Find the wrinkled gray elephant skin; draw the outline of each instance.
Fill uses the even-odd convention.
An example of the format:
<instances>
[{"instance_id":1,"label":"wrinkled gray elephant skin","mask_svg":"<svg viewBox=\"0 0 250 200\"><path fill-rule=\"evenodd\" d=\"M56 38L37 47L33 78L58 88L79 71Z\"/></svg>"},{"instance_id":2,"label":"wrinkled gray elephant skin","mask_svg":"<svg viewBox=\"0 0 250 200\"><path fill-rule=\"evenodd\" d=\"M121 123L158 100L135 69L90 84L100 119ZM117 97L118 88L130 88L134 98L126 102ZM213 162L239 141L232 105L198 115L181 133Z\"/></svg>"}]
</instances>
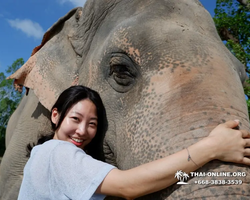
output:
<instances>
[{"instance_id":1,"label":"wrinkled gray elephant skin","mask_svg":"<svg viewBox=\"0 0 250 200\"><path fill-rule=\"evenodd\" d=\"M17 124L10 120L9 126L14 126L8 134L8 146L1 165L0 189L1 199L11 199L6 196L16 195L21 181L22 171L26 161L25 154L25 145L29 142L34 141L39 132L46 127L49 131L48 111L60 92L71 85L80 84L90 87L98 91L103 99L107 112L109 127L105 137L104 150L107 161L122 169L128 169L139 165L168 155L185 148L204 137L218 124L230 119L237 119L241 121L240 128L249 130L248 114L242 84L246 77L243 66L226 48L219 38L210 15L197 0L119 0L91 0L86 3L83 9L79 8L72 11L52 26L45 35L41 46L35 49L34 53L21 69L10 77L15 79L15 83L30 88L29 94L24 99L17 111L21 113ZM188 185L179 185L175 184L167 189L141 198L142 199L248 199L250 195L249 185L250 179L248 167L229 163L214 161L203 166L199 171L204 172L245 172L248 176L236 178L244 182L240 185L209 185L195 184L195 181L203 179L235 179L235 177L199 177L189 178Z\"/></svg>"}]
</instances>

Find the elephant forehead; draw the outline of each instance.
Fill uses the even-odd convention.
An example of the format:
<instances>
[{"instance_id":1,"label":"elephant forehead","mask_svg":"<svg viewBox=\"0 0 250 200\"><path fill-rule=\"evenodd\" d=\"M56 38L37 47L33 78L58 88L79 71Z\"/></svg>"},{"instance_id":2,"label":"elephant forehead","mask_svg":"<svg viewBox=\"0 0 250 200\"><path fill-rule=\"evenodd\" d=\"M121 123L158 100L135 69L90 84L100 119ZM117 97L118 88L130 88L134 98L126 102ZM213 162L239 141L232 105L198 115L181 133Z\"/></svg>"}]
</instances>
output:
<instances>
[{"instance_id":1,"label":"elephant forehead","mask_svg":"<svg viewBox=\"0 0 250 200\"><path fill-rule=\"evenodd\" d=\"M202 65L207 62L213 51L221 49L214 39L209 39L203 35L190 30L183 31L182 27L175 23L158 20L159 21L150 21L139 23L136 27L135 22L127 21L117 26L107 38L106 42L103 46L106 53L114 51L119 51L125 52L135 61L137 65L146 67L150 66L148 62L154 62L155 65L151 65L158 71L161 67L168 67L169 63L175 66L184 66L184 63L191 62L190 66L195 66ZM213 46L213 49L208 47ZM159 68L155 68L156 65Z\"/></svg>"},{"instance_id":2,"label":"elephant forehead","mask_svg":"<svg viewBox=\"0 0 250 200\"><path fill-rule=\"evenodd\" d=\"M121 11L114 21L116 10L120 7L118 6L107 16L95 35L93 39L91 51L91 59L95 59L99 56L102 60L103 53L106 54L114 52L123 52L130 56L136 63L140 67L146 68L152 66L157 66L156 70L171 66L172 72L178 66L184 67L184 63L190 66L203 66L208 60L212 52L216 47L218 52L223 52L221 41L218 43L218 37L210 16L206 13L205 9L194 1L187 2L183 1L177 4L172 1L154 1L156 4L149 5L148 0L145 6L136 5L137 9L133 7L131 11ZM161 4L164 4L164 8L158 9ZM158 7L157 13L152 11ZM192 7L196 8L194 10L190 9ZM176 8L180 12L175 12ZM154 62L154 65L148 62ZM204 22L200 22L203 18ZM185 6L188 6L188 10ZM208 49L213 46L213 48Z\"/></svg>"},{"instance_id":3,"label":"elephant forehead","mask_svg":"<svg viewBox=\"0 0 250 200\"><path fill-rule=\"evenodd\" d=\"M131 25L139 30L141 26L148 22L152 21L155 23L160 23L164 21L168 23L172 22L177 24L185 29L186 28L192 29L193 31L198 32L202 34L215 37L219 39L214 26L214 23L209 13L204 8L199 1L193 0L182 0L178 1L170 0L161 1L157 0L150 1L146 0L142 1L122 1L118 3L112 11L108 13L105 19L102 23L102 27L107 28L107 32L109 35L109 31L125 23L131 23ZM168 26L168 24L164 24L164 26ZM143 29L145 31L149 30Z\"/></svg>"},{"instance_id":4,"label":"elephant forehead","mask_svg":"<svg viewBox=\"0 0 250 200\"><path fill-rule=\"evenodd\" d=\"M215 29L213 34L208 37L208 36L199 32L195 32L195 30L191 28L182 26L182 25L176 22L160 19L143 20L143 16L135 18L133 17L124 21L119 24L110 32L105 41L103 46L105 53L111 53L115 51L119 51L124 52L131 57L142 70L142 74L144 72L148 74L148 70L156 70L156 72L168 67L168 73L174 73L177 68L182 68L181 71L185 70L187 74L189 71L190 73L193 68L198 67L205 69L211 72L216 67L220 66L219 69L221 73L229 68L232 70L237 71L242 80L244 79L244 74L238 71L243 67L236 59L232 59L233 55L232 56L216 36L217 35Z\"/></svg>"}]
</instances>

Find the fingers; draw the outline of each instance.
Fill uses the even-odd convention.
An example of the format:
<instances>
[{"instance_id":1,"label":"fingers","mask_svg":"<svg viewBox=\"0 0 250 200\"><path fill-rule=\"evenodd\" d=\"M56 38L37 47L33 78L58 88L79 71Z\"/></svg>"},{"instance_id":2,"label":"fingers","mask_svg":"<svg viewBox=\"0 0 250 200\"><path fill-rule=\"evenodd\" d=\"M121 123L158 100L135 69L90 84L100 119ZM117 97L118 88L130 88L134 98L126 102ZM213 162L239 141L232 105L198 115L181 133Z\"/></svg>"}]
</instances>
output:
<instances>
[{"instance_id":1,"label":"fingers","mask_svg":"<svg viewBox=\"0 0 250 200\"><path fill-rule=\"evenodd\" d=\"M231 120L224 123L225 128L226 127L229 128L234 128L238 126L239 124L239 120Z\"/></svg>"},{"instance_id":2,"label":"fingers","mask_svg":"<svg viewBox=\"0 0 250 200\"><path fill-rule=\"evenodd\" d=\"M248 156L249 158L250 154L250 148L245 148L244 152L244 156Z\"/></svg>"},{"instance_id":3,"label":"fingers","mask_svg":"<svg viewBox=\"0 0 250 200\"><path fill-rule=\"evenodd\" d=\"M244 151L244 156L242 162L243 164L250 165L250 148L245 148ZM246 145L245 147L250 147L250 139L245 139Z\"/></svg>"},{"instance_id":4,"label":"fingers","mask_svg":"<svg viewBox=\"0 0 250 200\"><path fill-rule=\"evenodd\" d=\"M248 147L249 149L250 145L250 139L244 139L245 143L245 146L243 147Z\"/></svg>"},{"instance_id":5,"label":"fingers","mask_svg":"<svg viewBox=\"0 0 250 200\"><path fill-rule=\"evenodd\" d=\"M229 121L228 121L223 124L226 128L230 128L235 129L237 128L240 122L239 120L231 120ZM250 138L250 132L246 130L240 130L241 134L242 132L242 137L245 138Z\"/></svg>"},{"instance_id":6,"label":"fingers","mask_svg":"<svg viewBox=\"0 0 250 200\"><path fill-rule=\"evenodd\" d=\"M250 132L249 132L246 130L240 130L242 134L242 137L245 138L250 138Z\"/></svg>"},{"instance_id":7,"label":"fingers","mask_svg":"<svg viewBox=\"0 0 250 200\"><path fill-rule=\"evenodd\" d=\"M250 158L248 157L244 157L242 161L242 164L249 165L250 167Z\"/></svg>"}]
</instances>

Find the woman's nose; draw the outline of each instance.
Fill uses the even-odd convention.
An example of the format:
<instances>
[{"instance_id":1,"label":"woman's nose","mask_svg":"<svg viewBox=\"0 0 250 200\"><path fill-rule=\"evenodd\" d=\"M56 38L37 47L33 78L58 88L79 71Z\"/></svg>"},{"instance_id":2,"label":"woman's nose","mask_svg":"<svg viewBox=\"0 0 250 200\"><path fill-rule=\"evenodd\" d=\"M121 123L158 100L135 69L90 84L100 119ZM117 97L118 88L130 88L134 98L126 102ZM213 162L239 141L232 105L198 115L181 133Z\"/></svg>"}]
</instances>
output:
<instances>
[{"instance_id":1,"label":"woman's nose","mask_svg":"<svg viewBox=\"0 0 250 200\"><path fill-rule=\"evenodd\" d=\"M78 126L77 133L81 136L86 134L87 132L87 126L84 124L82 124Z\"/></svg>"}]
</instances>

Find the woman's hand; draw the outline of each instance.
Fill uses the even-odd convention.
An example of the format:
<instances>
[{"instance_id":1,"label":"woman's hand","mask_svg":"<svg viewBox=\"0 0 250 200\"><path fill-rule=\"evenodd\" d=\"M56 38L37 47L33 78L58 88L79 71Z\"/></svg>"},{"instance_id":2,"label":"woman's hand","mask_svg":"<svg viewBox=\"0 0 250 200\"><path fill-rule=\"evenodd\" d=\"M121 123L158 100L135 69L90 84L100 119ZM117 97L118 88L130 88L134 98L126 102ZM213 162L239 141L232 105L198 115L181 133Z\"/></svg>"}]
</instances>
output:
<instances>
[{"instance_id":1,"label":"woman's hand","mask_svg":"<svg viewBox=\"0 0 250 200\"><path fill-rule=\"evenodd\" d=\"M231 121L227 121L226 123L218 125L216 128L214 128L207 138L206 138L209 144L211 144L211 148L213 149L212 158L227 162L231 162L250 165L250 132L245 130L236 130L232 128L236 128L239 124L238 120Z\"/></svg>"}]
</instances>

